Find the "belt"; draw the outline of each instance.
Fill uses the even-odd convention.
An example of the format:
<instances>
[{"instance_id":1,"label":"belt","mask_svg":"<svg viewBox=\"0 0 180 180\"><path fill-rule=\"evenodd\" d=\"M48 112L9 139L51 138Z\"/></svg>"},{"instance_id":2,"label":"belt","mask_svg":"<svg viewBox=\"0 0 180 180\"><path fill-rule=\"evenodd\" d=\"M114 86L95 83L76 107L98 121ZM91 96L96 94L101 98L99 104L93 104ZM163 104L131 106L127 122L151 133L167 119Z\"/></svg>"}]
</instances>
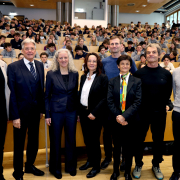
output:
<instances>
[{"instance_id":1,"label":"belt","mask_svg":"<svg viewBox=\"0 0 180 180\"><path fill-rule=\"evenodd\" d=\"M88 106L85 106L81 104L82 108L88 110Z\"/></svg>"}]
</instances>

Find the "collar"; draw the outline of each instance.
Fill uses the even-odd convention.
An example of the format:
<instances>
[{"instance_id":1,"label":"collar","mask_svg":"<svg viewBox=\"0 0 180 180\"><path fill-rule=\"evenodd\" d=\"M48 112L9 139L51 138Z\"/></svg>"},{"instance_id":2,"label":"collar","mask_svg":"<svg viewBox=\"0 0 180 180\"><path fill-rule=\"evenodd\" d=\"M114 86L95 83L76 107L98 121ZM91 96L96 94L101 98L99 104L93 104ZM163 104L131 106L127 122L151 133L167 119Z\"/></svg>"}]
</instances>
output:
<instances>
[{"instance_id":1,"label":"collar","mask_svg":"<svg viewBox=\"0 0 180 180\"><path fill-rule=\"evenodd\" d=\"M22 59L24 59L24 63L27 65L29 65L29 63L30 61L25 58ZM33 59L32 63L35 64L34 60Z\"/></svg>"},{"instance_id":2,"label":"collar","mask_svg":"<svg viewBox=\"0 0 180 180\"><path fill-rule=\"evenodd\" d=\"M91 79L94 79L96 75L96 73L94 73L91 77ZM87 77L88 79L90 77L88 72Z\"/></svg>"}]
</instances>

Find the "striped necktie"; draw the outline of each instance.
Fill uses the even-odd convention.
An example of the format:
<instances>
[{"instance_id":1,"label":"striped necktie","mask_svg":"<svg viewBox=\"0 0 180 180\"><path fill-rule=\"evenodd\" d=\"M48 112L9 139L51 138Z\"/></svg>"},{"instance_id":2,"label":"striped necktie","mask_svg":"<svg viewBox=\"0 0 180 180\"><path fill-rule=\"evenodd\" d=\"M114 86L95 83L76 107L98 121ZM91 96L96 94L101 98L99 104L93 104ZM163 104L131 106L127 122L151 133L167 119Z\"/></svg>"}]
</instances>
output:
<instances>
[{"instance_id":1,"label":"striped necktie","mask_svg":"<svg viewBox=\"0 0 180 180\"><path fill-rule=\"evenodd\" d=\"M30 66L30 71L36 81L37 75L35 71L35 69L32 62L29 62L29 64L31 67Z\"/></svg>"}]
</instances>

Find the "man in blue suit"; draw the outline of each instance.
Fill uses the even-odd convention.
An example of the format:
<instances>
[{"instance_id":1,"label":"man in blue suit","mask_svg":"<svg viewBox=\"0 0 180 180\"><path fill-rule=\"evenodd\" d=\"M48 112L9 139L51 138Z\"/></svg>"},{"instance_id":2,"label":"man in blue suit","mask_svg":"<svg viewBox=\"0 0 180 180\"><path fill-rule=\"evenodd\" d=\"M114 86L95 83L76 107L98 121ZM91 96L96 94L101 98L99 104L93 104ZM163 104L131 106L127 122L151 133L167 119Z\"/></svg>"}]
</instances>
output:
<instances>
[{"instance_id":1,"label":"man in blue suit","mask_svg":"<svg viewBox=\"0 0 180 180\"><path fill-rule=\"evenodd\" d=\"M34 40L27 38L22 43L22 53L24 54L24 58L18 61L13 63L8 66L8 79L9 87L11 91L10 98L10 120L13 120L14 132L14 170L13 175L16 180L23 180L23 153L26 134L28 128L28 140L27 149L26 153L27 159L25 166L25 173L31 173L37 176L40 176L44 175L44 172L38 169L33 165L35 161L38 149L39 126L40 118L42 117L42 113L44 113L44 68L42 63L34 59L36 52L36 48Z\"/></svg>"}]
</instances>

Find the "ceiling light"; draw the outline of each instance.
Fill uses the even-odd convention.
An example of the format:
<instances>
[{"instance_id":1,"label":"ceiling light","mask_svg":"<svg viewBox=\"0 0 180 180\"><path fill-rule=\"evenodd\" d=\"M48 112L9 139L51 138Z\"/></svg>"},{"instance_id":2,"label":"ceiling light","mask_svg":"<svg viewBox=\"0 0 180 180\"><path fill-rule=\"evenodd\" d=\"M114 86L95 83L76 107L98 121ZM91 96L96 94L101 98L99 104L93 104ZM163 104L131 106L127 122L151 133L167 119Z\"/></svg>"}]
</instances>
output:
<instances>
[{"instance_id":1,"label":"ceiling light","mask_svg":"<svg viewBox=\"0 0 180 180\"><path fill-rule=\"evenodd\" d=\"M5 4L4 2L3 4Z\"/></svg>"},{"instance_id":2,"label":"ceiling light","mask_svg":"<svg viewBox=\"0 0 180 180\"><path fill-rule=\"evenodd\" d=\"M34 6L32 3L30 6Z\"/></svg>"},{"instance_id":3,"label":"ceiling light","mask_svg":"<svg viewBox=\"0 0 180 180\"><path fill-rule=\"evenodd\" d=\"M139 10L135 11L138 12L139 12Z\"/></svg>"},{"instance_id":4,"label":"ceiling light","mask_svg":"<svg viewBox=\"0 0 180 180\"><path fill-rule=\"evenodd\" d=\"M148 5L143 5L141 6L146 7Z\"/></svg>"}]
</instances>

